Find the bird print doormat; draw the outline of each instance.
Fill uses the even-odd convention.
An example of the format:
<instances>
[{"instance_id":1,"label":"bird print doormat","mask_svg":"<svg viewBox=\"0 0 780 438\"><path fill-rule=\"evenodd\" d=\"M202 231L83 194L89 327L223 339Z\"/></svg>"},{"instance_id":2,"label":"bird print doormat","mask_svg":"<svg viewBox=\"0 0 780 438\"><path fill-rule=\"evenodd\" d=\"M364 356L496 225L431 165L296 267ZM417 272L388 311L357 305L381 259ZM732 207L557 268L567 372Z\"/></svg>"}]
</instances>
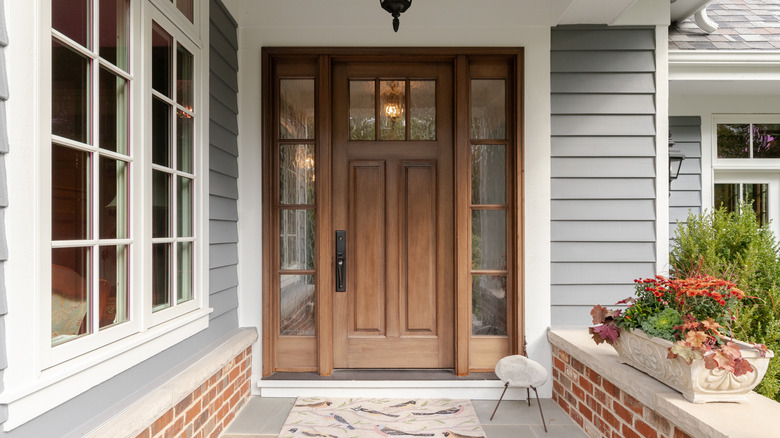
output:
<instances>
[{"instance_id":1,"label":"bird print doormat","mask_svg":"<svg viewBox=\"0 0 780 438\"><path fill-rule=\"evenodd\" d=\"M466 399L461 400L445 399L392 399L299 397L288 416L278 438L344 438L389 437L485 438L485 434L470 401Z\"/></svg>"}]
</instances>

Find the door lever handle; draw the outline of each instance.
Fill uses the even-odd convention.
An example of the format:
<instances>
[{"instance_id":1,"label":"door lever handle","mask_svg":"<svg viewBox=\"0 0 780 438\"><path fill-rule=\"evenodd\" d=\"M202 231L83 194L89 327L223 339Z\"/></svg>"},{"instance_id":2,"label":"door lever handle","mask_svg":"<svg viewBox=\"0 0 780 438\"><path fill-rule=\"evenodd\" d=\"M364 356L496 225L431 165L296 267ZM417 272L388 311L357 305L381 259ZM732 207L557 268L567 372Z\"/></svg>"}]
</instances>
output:
<instances>
[{"instance_id":1,"label":"door lever handle","mask_svg":"<svg viewBox=\"0 0 780 438\"><path fill-rule=\"evenodd\" d=\"M346 292L346 230L336 230L336 261L335 265L336 273L336 292Z\"/></svg>"}]
</instances>

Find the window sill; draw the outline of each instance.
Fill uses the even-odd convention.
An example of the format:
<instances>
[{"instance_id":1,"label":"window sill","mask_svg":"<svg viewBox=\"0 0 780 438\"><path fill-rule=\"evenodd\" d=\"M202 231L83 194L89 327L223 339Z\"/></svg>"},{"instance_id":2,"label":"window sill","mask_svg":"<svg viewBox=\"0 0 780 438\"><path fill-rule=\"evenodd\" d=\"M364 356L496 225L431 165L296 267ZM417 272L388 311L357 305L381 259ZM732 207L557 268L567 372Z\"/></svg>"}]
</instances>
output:
<instances>
[{"instance_id":1,"label":"window sill","mask_svg":"<svg viewBox=\"0 0 780 438\"><path fill-rule=\"evenodd\" d=\"M7 432L25 423L151 357L207 328L212 309L202 309L183 316L99 349L89 354L81 356L40 372L38 380L27 382L8 382L6 389L0 396L0 404L7 405L9 419L2 425Z\"/></svg>"}]
</instances>

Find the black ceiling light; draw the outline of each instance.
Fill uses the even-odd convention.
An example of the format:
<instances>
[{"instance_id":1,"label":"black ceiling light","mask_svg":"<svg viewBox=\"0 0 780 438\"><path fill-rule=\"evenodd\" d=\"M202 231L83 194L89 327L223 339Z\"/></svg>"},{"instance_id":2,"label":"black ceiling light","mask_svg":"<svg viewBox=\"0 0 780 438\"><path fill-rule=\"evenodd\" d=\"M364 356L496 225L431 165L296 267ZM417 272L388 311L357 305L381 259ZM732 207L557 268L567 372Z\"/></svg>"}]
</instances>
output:
<instances>
[{"instance_id":1,"label":"black ceiling light","mask_svg":"<svg viewBox=\"0 0 780 438\"><path fill-rule=\"evenodd\" d=\"M380 3L383 9L390 13L393 17L393 28L396 33L399 27L399 18L400 14L404 12L411 6L412 0L380 0Z\"/></svg>"}]
</instances>

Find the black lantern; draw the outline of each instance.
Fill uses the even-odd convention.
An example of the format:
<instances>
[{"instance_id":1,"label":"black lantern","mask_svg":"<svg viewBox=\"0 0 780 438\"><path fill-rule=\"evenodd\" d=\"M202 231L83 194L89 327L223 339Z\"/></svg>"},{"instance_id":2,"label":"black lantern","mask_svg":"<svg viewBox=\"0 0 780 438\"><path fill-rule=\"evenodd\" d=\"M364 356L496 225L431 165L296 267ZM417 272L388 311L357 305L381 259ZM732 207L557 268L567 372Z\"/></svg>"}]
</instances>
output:
<instances>
[{"instance_id":1,"label":"black lantern","mask_svg":"<svg viewBox=\"0 0 780 438\"><path fill-rule=\"evenodd\" d=\"M669 180L670 182L678 178L682 163L682 162L686 157L684 153L677 149L673 149L674 144L676 143L672 140L670 132L669 137L669 148L668 152L669 156Z\"/></svg>"},{"instance_id":2,"label":"black lantern","mask_svg":"<svg viewBox=\"0 0 780 438\"><path fill-rule=\"evenodd\" d=\"M396 33L399 27L399 18L400 14L404 12L411 6L412 0L380 0L380 3L383 9L390 13L393 17L393 28Z\"/></svg>"}]
</instances>

